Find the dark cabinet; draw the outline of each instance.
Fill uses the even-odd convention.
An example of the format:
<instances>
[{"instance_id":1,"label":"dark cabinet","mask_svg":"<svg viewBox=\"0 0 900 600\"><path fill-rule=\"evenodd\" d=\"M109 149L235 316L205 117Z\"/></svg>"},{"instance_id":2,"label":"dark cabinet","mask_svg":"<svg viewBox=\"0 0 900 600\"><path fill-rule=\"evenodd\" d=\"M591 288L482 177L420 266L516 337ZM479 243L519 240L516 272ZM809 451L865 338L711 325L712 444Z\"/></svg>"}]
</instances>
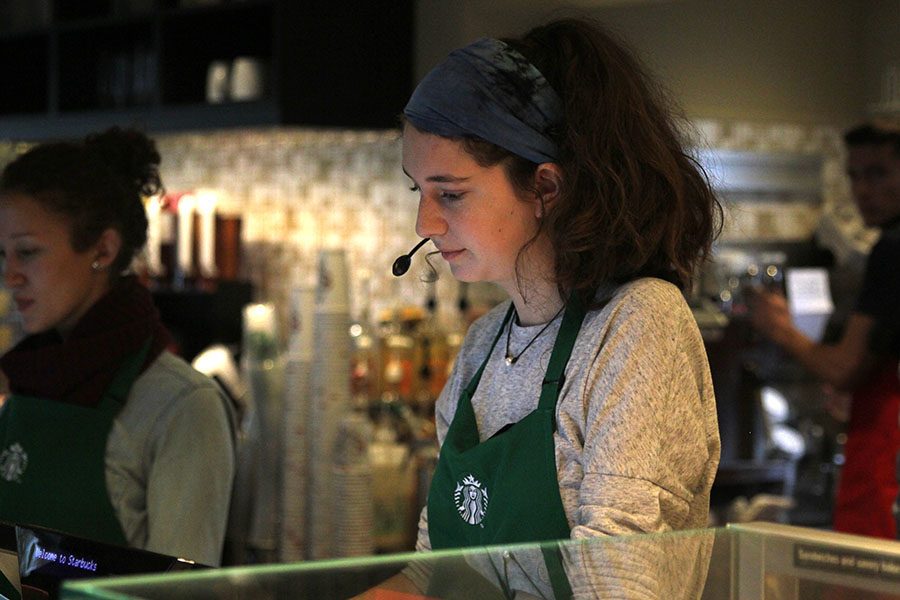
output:
<instances>
[{"instance_id":1,"label":"dark cabinet","mask_svg":"<svg viewBox=\"0 0 900 600\"><path fill-rule=\"evenodd\" d=\"M356 3L337 0L90 0L8 0L0 8L0 60L4 83L0 88L0 139L40 139L78 136L109 125L133 125L155 132L246 126L299 125L318 127L392 128L413 84L413 0ZM263 74L262 92L249 99L207 102L207 73L213 62L229 67L248 56Z\"/></svg>"},{"instance_id":2,"label":"dark cabinet","mask_svg":"<svg viewBox=\"0 0 900 600\"><path fill-rule=\"evenodd\" d=\"M177 353L189 361L193 360L199 353L212 344L223 344L239 351L242 342L243 328L243 307L252 302L253 289L250 283L238 281L220 281L212 290L193 289L182 290L160 289L153 290L153 298L163 323L172 336Z\"/></svg>"}]
</instances>

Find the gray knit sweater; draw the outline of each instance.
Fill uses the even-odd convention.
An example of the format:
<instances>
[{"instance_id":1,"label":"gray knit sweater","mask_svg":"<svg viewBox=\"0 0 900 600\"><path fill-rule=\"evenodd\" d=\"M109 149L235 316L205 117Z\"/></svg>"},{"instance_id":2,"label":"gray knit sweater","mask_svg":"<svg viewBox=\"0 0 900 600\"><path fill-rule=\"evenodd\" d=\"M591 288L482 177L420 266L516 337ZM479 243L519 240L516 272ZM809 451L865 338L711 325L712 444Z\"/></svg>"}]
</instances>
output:
<instances>
[{"instance_id":1,"label":"gray knit sweater","mask_svg":"<svg viewBox=\"0 0 900 600\"><path fill-rule=\"evenodd\" d=\"M588 312L572 352L558 404L555 454L560 492L573 539L700 528L707 526L710 489L717 469L720 448L713 388L703 341L689 307L677 287L658 279L642 278L612 290L600 290L599 296L613 296L601 310ZM558 317L512 366L505 364L505 335L494 348L472 402L482 442L507 424L517 422L536 408L542 380L560 324ZM462 391L483 360L510 305L505 302L471 325L450 379L436 404L437 437L442 444ZM524 347L544 325L527 327L513 326L509 345L514 352ZM422 511L417 549L429 550L427 510Z\"/></svg>"}]
</instances>

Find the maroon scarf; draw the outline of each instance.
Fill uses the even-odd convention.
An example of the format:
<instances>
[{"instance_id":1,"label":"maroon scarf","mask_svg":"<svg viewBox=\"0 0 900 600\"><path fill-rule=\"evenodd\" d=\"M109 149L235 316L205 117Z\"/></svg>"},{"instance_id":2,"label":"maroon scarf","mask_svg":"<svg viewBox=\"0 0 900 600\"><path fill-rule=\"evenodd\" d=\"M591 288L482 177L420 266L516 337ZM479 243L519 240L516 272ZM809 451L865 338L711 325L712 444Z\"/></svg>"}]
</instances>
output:
<instances>
[{"instance_id":1,"label":"maroon scarf","mask_svg":"<svg viewBox=\"0 0 900 600\"><path fill-rule=\"evenodd\" d=\"M152 340L147 359L142 367L143 372L171 342L170 336L161 323L150 293L134 276L126 276L88 310L64 341L55 330L29 336L0 358L0 367L9 379L10 390L16 394L46 398L83 406L96 406L125 358L140 349L148 339Z\"/></svg>"}]
</instances>

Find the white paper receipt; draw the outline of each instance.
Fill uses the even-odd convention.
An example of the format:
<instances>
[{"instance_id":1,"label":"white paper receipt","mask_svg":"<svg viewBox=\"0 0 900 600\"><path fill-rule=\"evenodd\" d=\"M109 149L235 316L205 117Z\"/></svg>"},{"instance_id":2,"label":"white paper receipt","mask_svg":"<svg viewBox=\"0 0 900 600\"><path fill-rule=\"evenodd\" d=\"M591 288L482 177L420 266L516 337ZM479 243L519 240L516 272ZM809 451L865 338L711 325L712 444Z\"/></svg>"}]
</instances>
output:
<instances>
[{"instance_id":1,"label":"white paper receipt","mask_svg":"<svg viewBox=\"0 0 900 600\"><path fill-rule=\"evenodd\" d=\"M785 276L786 280L786 291L790 312L794 314L813 314L831 313L834 308L829 285L829 278L827 270L823 268L791 268L786 270Z\"/></svg>"}]
</instances>

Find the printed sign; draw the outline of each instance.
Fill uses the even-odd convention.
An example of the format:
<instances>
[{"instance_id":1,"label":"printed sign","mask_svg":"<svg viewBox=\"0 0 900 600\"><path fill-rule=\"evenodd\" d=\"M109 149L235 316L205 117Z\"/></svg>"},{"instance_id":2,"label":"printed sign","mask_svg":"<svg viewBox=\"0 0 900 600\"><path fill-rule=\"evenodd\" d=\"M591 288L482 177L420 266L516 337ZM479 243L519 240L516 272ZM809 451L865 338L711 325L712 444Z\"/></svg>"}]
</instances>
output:
<instances>
[{"instance_id":1,"label":"printed sign","mask_svg":"<svg viewBox=\"0 0 900 600\"><path fill-rule=\"evenodd\" d=\"M794 565L797 567L813 569L821 571L845 574L868 578L876 577L881 579L900 581L900 557L890 557L882 555L826 546L802 544L795 544L794 549Z\"/></svg>"}]
</instances>

